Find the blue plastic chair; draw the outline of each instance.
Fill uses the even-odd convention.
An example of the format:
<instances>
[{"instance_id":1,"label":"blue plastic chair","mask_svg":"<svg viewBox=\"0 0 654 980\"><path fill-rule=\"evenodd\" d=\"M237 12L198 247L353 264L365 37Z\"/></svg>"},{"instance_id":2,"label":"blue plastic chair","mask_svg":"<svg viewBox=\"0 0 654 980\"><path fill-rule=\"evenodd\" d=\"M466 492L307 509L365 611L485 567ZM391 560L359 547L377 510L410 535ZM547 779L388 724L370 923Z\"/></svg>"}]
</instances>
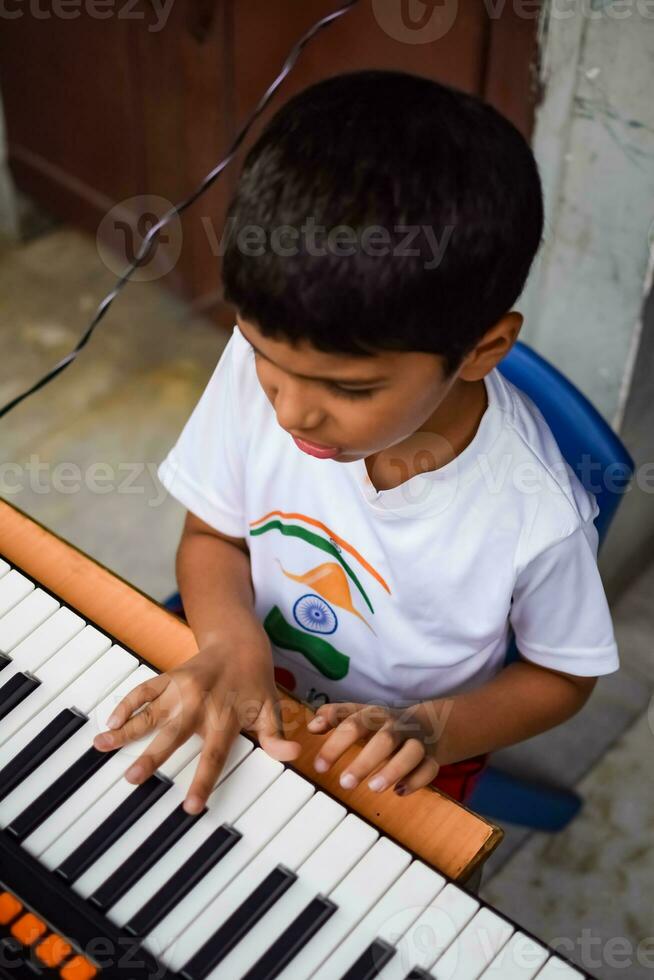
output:
<instances>
[{"instance_id":1,"label":"blue plastic chair","mask_svg":"<svg viewBox=\"0 0 654 980\"><path fill-rule=\"evenodd\" d=\"M547 421L563 455L586 489L594 493L600 510L595 522L601 544L631 479L634 469L633 460L608 424L583 394L559 371L526 345L518 342L499 366L501 373L534 401ZM489 765L481 776L467 803L471 808L494 819L551 832L559 831L568 824L578 812L582 804L581 798L572 791L525 780ZM507 654L507 664L519 658L518 651L513 643Z\"/></svg>"},{"instance_id":2,"label":"blue plastic chair","mask_svg":"<svg viewBox=\"0 0 654 980\"><path fill-rule=\"evenodd\" d=\"M599 508L596 524L601 544L633 473L634 463L618 437L585 396L554 367L524 344L518 342L498 367L504 376L532 399L545 417L565 458L586 488L595 494ZM582 804L581 798L574 792L524 780L489 766L480 778L471 797L466 802L471 808L494 819L552 832L562 829L576 815ZM163 604L172 612L183 615L180 597L176 593ZM519 657L514 644L507 654L507 663Z\"/></svg>"}]
</instances>

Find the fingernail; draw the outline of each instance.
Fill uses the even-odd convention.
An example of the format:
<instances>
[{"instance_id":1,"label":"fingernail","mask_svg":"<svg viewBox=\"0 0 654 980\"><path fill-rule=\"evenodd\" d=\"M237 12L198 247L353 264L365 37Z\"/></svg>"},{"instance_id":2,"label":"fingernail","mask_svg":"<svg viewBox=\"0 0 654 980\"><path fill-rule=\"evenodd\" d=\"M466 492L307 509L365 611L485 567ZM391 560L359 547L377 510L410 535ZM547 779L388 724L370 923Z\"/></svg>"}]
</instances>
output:
<instances>
[{"instance_id":1,"label":"fingernail","mask_svg":"<svg viewBox=\"0 0 654 980\"><path fill-rule=\"evenodd\" d=\"M406 784L402 783L398 783L395 787L395 793L401 796L406 794L407 790Z\"/></svg>"},{"instance_id":2,"label":"fingernail","mask_svg":"<svg viewBox=\"0 0 654 980\"><path fill-rule=\"evenodd\" d=\"M354 788L357 784L357 779L352 773L346 772L341 775L340 780L340 784L343 788L350 789Z\"/></svg>"},{"instance_id":3,"label":"fingernail","mask_svg":"<svg viewBox=\"0 0 654 980\"><path fill-rule=\"evenodd\" d=\"M94 746L98 749L104 749L111 748L113 743L113 739L111 735L107 733L103 733L94 737Z\"/></svg>"},{"instance_id":4,"label":"fingernail","mask_svg":"<svg viewBox=\"0 0 654 980\"><path fill-rule=\"evenodd\" d=\"M380 791L386 788L388 782L381 776L375 776L369 781L368 785L371 790L376 791Z\"/></svg>"},{"instance_id":5,"label":"fingernail","mask_svg":"<svg viewBox=\"0 0 654 980\"><path fill-rule=\"evenodd\" d=\"M183 805L186 812L192 815L200 813L204 805L201 799L196 796L191 796L185 800Z\"/></svg>"},{"instance_id":6,"label":"fingernail","mask_svg":"<svg viewBox=\"0 0 654 980\"><path fill-rule=\"evenodd\" d=\"M313 731L317 731L325 727L326 723L325 719L320 717L316 717L308 723L307 728Z\"/></svg>"},{"instance_id":7,"label":"fingernail","mask_svg":"<svg viewBox=\"0 0 654 980\"><path fill-rule=\"evenodd\" d=\"M112 714L109 717L106 722L107 728L114 729L119 727L119 720L117 716Z\"/></svg>"},{"instance_id":8,"label":"fingernail","mask_svg":"<svg viewBox=\"0 0 654 980\"><path fill-rule=\"evenodd\" d=\"M125 774L125 778L130 782L137 782L142 779L144 775L144 771L142 767L138 765L133 765L127 770Z\"/></svg>"},{"instance_id":9,"label":"fingernail","mask_svg":"<svg viewBox=\"0 0 654 980\"><path fill-rule=\"evenodd\" d=\"M317 757L314 761L314 767L316 771L321 772L325 772L329 768L329 764L323 758Z\"/></svg>"}]
</instances>

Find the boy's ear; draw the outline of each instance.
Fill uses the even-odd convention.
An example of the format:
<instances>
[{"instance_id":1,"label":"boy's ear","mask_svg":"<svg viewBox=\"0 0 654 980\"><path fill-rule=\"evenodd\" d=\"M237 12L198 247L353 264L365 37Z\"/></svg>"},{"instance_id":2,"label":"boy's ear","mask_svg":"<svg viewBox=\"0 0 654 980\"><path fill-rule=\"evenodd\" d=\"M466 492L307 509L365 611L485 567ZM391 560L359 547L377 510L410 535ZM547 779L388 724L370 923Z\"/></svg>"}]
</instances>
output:
<instances>
[{"instance_id":1,"label":"boy's ear","mask_svg":"<svg viewBox=\"0 0 654 980\"><path fill-rule=\"evenodd\" d=\"M467 381L478 381L487 375L502 359L509 352L516 341L523 323L524 317L516 311L511 311L504 316L490 329L486 333L464 359L458 372L458 378Z\"/></svg>"}]
</instances>

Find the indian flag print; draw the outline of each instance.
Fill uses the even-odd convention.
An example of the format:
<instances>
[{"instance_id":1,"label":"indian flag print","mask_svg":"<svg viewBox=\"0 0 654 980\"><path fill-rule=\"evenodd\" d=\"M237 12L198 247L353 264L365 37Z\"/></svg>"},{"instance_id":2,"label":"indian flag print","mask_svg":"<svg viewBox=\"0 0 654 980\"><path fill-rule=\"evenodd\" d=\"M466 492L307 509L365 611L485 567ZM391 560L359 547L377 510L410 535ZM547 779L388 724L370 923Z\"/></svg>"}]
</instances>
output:
<instances>
[{"instance_id":1,"label":"indian flag print","mask_svg":"<svg viewBox=\"0 0 654 980\"><path fill-rule=\"evenodd\" d=\"M391 590L381 575L354 546L322 522L304 514L274 510L250 523L250 536L270 534L292 537L306 545L307 562L301 567L285 568L279 558L275 558L280 575L297 584L297 593L286 611L275 605L266 614L263 624L271 642L278 647L299 653L323 676L333 681L341 680L348 674L350 662L348 652L339 645L339 626L352 616L375 636L373 622L375 613L371 593L381 587L390 595ZM288 670L283 672L286 676L277 678L287 689L294 690L295 680Z\"/></svg>"}]
</instances>

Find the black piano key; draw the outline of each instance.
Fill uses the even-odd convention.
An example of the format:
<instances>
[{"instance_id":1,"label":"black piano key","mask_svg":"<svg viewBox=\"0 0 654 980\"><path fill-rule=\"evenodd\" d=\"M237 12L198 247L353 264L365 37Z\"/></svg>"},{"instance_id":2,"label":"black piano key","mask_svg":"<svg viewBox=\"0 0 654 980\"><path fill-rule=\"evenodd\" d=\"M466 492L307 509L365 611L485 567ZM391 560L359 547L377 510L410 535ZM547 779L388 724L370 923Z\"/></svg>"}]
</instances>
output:
<instances>
[{"instance_id":1,"label":"black piano key","mask_svg":"<svg viewBox=\"0 0 654 980\"><path fill-rule=\"evenodd\" d=\"M54 872L70 884L74 882L100 857L160 798L172 787L172 781L156 773L135 789L116 808L65 860Z\"/></svg>"},{"instance_id":2,"label":"black piano key","mask_svg":"<svg viewBox=\"0 0 654 980\"><path fill-rule=\"evenodd\" d=\"M409 973L405 979L406 980L435 980L434 975L426 970L420 967L414 967Z\"/></svg>"},{"instance_id":3,"label":"black piano key","mask_svg":"<svg viewBox=\"0 0 654 980\"><path fill-rule=\"evenodd\" d=\"M123 928L128 934L141 937L147 935L191 890L200 879L210 871L241 838L240 832L227 824L223 824L213 832L191 856L151 898L147 901Z\"/></svg>"},{"instance_id":4,"label":"black piano key","mask_svg":"<svg viewBox=\"0 0 654 980\"><path fill-rule=\"evenodd\" d=\"M0 653L0 672L11 662L11 658L4 653Z\"/></svg>"},{"instance_id":5,"label":"black piano key","mask_svg":"<svg viewBox=\"0 0 654 980\"><path fill-rule=\"evenodd\" d=\"M27 672L18 672L0 688L0 720L7 716L9 713L40 685L40 681L33 675Z\"/></svg>"},{"instance_id":6,"label":"black piano key","mask_svg":"<svg viewBox=\"0 0 654 980\"><path fill-rule=\"evenodd\" d=\"M297 874L280 864L262 881L179 971L184 980L204 980L208 975L246 935L297 879Z\"/></svg>"},{"instance_id":7,"label":"black piano key","mask_svg":"<svg viewBox=\"0 0 654 980\"><path fill-rule=\"evenodd\" d=\"M396 948L381 938L376 938L358 958L340 979L343 980L374 980L379 974L383 968L396 953Z\"/></svg>"},{"instance_id":8,"label":"black piano key","mask_svg":"<svg viewBox=\"0 0 654 980\"><path fill-rule=\"evenodd\" d=\"M241 980L274 980L337 910L337 905L321 894L310 902L244 976Z\"/></svg>"},{"instance_id":9,"label":"black piano key","mask_svg":"<svg viewBox=\"0 0 654 980\"><path fill-rule=\"evenodd\" d=\"M63 710L37 735L0 771L0 800L4 799L15 787L32 773L68 739L84 725L89 718L76 708Z\"/></svg>"},{"instance_id":10,"label":"black piano key","mask_svg":"<svg viewBox=\"0 0 654 980\"><path fill-rule=\"evenodd\" d=\"M26 838L114 755L118 750L103 752L90 748L16 817L4 830L20 843Z\"/></svg>"},{"instance_id":11,"label":"black piano key","mask_svg":"<svg viewBox=\"0 0 654 980\"><path fill-rule=\"evenodd\" d=\"M174 809L169 815L155 830L99 887L88 899L97 908L104 912L117 902L159 859L166 852L206 813L206 809L198 814L187 814L181 805Z\"/></svg>"}]
</instances>

